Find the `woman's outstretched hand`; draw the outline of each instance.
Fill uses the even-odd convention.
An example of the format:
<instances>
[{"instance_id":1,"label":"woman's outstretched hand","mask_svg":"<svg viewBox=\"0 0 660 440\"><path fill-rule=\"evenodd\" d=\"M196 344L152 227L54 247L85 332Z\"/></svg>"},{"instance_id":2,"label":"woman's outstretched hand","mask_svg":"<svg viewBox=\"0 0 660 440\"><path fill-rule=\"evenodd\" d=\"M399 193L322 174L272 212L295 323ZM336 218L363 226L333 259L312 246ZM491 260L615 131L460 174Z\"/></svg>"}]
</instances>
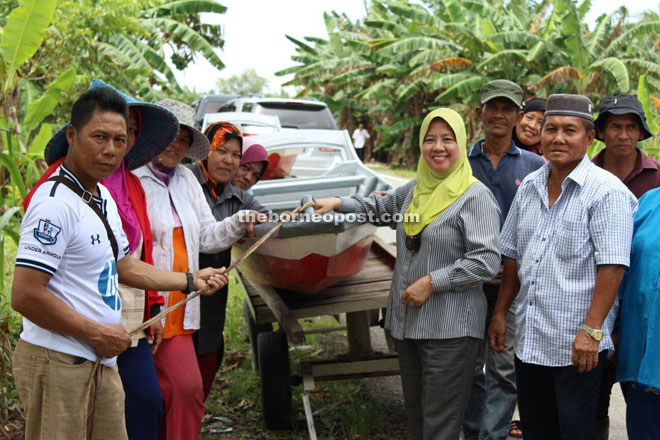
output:
<instances>
[{"instance_id":1,"label":"woman's outstretched hand","mask_svg":"<svg viewBox=\"0 0 660 440\"><path fill-rule=\"evenodd\" d=\"M341 199L338 197L328 198L324 199L316 200L315 211L317 214L321 215L340 208L341 206Z\"/></svg>"}]
</instances>

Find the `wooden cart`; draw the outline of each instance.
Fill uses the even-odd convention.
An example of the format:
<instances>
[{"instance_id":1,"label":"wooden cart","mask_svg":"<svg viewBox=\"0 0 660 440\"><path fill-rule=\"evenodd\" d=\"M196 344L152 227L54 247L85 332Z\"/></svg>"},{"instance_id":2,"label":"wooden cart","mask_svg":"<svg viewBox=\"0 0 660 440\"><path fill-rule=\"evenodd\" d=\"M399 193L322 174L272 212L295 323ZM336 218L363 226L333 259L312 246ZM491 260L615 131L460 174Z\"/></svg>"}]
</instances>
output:
<instances>
[{"instance_id":1,"label":"wooden cart","mask_svg":"<svg viewBox=\"0 0 660 440\"><path fill-rule=\"evenodd\" d=\"M399 375L398 359L396 353L377 353L372 350L370 336L370 326L378 325L378 312L386 307L396 255L395 248L376 237L365 266L361 272L315 295L297 294L293 292L281 291L254 283L239 270L239 277L245 288L247 295L244 305L249 340L252 347L254 365L260 376L263 414L266 426L270 429L290 428L292 424L292 385L302 382L303 387L302 397L310 438L315 440L316 436L309 394L315 387L315 382L363 377ZM319 361L301 361L301 376L292 378L291 374L287 339L296 344L304 343L305 334L345 329L347 331L348 353L337 358ZM299 321L302 318L321 316L335 316L346 313L346 326L325 330L304 331ZM273 332L272 325L277 320L280 330Z\"/></svg>"}]
</instances>

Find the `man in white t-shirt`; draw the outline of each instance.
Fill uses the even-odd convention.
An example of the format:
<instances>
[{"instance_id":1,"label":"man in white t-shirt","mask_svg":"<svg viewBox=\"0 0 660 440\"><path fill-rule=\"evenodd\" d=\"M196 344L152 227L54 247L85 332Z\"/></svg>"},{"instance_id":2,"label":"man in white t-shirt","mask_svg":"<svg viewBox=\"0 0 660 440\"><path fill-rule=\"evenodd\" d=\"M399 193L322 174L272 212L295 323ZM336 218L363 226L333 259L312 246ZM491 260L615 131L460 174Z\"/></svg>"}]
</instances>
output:
<instances>
[{"instance_id":1,"label":"man in white t-shirt","mask_svg":"<svg viewBox=\"0 0 660 440\"><path fill-rule=\"evenodd\" d=\"M209 295L227 283L225 269L204 269L192 274L166 272L128 256L128 246L116 205L107 189L98 183L118 167L127 149L127 104L114 90L100 88L88 91L77 100L72 109L71 122L66 132L69 149L65 162L55 173L73 183L82 192L81 197L64 183L47 181L36 190L22 223L12 290L12 307L23 315L23 330L13 356L13 370L16 387L26 412L26 439L86 439L92 429L96 438L127 439L124 421L124 393L116 366L116 357L130 346L131 340L126 330L120 327L121 302L118 293L118 281L144 290L195 290L207 287ZM103 220L88 204L99 207L118 245L116 256ZM94 370L94 363L100 355L102 364Z\"/></svg>"},{"instance_id":2,"label":"man in white t-shirt","mask_svg":"<svg viewBox=\"0 0 660 440\"><path fill-rule=\"evenodd\" d=\"M369 133L364 127L363 123L360 122L358 126L353 133L352 137L354 142L354 147L359 158L362 162L364 159L364 147L367 141L370 137Z\"/></svg>"}]
</instances>

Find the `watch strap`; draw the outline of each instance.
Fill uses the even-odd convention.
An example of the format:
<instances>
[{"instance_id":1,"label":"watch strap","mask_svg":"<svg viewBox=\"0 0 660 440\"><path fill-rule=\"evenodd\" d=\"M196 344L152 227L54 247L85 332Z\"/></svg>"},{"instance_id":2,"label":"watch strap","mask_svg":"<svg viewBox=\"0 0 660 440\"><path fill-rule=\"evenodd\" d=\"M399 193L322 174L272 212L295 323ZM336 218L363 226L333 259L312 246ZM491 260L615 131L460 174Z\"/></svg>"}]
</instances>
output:
<instances>
[{"instance_id":1,"label":"watch strap","mask_svg":"<svg viewBox=\"0 0 660 440\"><path fill-rule=\"evenodd\" d=\"M598 342L602 339L602 331L599 329L594 329L590 327L585 324L582 324L581 329L582 330L586 332L591 338ZM600 339L596 337L596 336L597 331L601 333L601 337Z\"/></svg>"},{"instance_id":2,"label":"watch strap","mask_svg":"<svg viewBox=\"0 0 660 440\"><path fill-rule=\"evenodd\" d=\"M195 290L194 287L194 278L192 273L188 272L185 273L187 280L187 287L183 290L181 292L187 295L191 293Z\"/></svg>"}]
</instances>

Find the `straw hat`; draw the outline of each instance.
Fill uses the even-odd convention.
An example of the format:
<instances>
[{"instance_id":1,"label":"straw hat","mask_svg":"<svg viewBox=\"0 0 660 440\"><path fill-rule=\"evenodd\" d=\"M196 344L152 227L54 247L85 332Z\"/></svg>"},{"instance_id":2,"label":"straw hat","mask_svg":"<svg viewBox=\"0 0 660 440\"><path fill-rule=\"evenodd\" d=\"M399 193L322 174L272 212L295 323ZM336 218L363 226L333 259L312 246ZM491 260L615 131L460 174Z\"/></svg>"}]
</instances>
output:
<instances>
[{"instance_id":1,"label":"straw hat","mask_svg":"<svg viewBox=\"0 0 660 440\"><path fill-rule=\"evenodd\" d=\"M181 126L189 128L193 136L192 144L185 156L194 161L204 160L210 153L210 143L206 136L194 126L194 121L195 113L194 109L190 106L178 101L167 99L158 102L159 105L171 111L177 118Z\"/></svg>"}]
</instances>

